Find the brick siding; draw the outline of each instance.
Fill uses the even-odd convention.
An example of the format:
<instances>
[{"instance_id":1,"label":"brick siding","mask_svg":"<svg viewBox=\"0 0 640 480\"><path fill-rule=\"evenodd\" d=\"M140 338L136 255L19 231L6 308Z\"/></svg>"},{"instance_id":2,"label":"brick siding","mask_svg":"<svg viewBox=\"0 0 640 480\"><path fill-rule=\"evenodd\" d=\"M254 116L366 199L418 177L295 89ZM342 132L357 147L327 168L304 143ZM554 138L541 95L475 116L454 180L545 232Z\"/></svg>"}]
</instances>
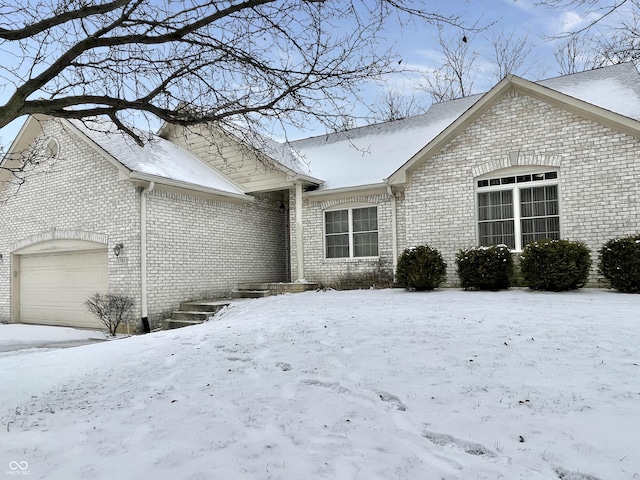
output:
<instances>
[{"instance_id":1,"label":"brick siding","mask_svg":"<svg viewBox=\"0 0 640 480\"><path fill-rule=\"evenodd\" d=\"M544 168L559 167L560 177L559 185L561 236L565 239L585 242L592 251L593 264L591 285L598 285L601 280L596 273L597 251L604 242L616 236L638 233L640 217L640 182L639 139L514 91L500 100L438 153L414 171L404 197L398 204L398 229L404 233L406 247L428 244L441 252L448 265L448 285L456 285L458 281L455 271L455 254L459 249L477 245L474 180L479 175L512 166L509 152L519 151L518 165L538 165Z\"/></svg>"}]
</instances>

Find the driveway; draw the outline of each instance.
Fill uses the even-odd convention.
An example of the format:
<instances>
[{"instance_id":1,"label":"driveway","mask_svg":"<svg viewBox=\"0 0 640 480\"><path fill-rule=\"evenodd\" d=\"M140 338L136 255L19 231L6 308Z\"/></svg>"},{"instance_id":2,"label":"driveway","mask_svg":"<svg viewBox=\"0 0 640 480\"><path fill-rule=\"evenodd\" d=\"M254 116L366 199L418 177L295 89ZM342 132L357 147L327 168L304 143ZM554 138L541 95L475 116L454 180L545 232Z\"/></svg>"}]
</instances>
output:
<instances>
[{"instance_id":1,"label":"driveway","mask_svg":"<svg viewBox=\"0 0 640 480\"><path fill-rule=\"evenodd\" d=\"M98 330L85 330L66 327L18 324L4 324L0 323L0 353L20 350L40 348L50 349L55 348L66 348L100 342L105 341L106 337L104 333Z\"/></svg>"}]
</instances>

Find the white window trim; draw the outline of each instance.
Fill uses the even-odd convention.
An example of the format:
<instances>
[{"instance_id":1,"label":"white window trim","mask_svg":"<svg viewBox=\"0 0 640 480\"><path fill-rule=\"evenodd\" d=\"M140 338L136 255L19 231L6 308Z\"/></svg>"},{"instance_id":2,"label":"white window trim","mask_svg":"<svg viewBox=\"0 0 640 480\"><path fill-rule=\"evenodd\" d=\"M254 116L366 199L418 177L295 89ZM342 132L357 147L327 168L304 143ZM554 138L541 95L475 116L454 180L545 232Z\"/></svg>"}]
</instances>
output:
<instances>
[{"instance_id":1,"label":"white window trim","mask_svg":"<svg viewBox=\"0 0 640 480\"><path fill-rule=\"evenodd\" d=\"M379 206L374 204L369 204L355 205L351 204L348 206L341 205L329 209L323 210L322 214L323 236L323 256L325 261L338 261L353 260L357 261L362 260L380 259L380 231L379 210ZM376 231L378 234L378 256L355 256L354 239L354 233L364 233L362 232L353 232L353 209L373 208L371 207L376 207L376 215L378 228ZM333 258L327 257L327 243L326 222L326 212L344 211L342 210L348 210L348 232L344 232L348 234L349 246L349 257L337 257Z\"/></svg>"},{"instance_id":2,"label":"white window trim","mask_svg":"<svg viewBox=\"0 0 640 480\"><path fill-rule=\"evenodd\" d=\"M473 181L474 189L475 219L476 243L480 246L480 229L478 193L501 191L510 190L513 192L514 228L515 248L510 250L515 253L521 253L524 247L522 244L522 233L520 209L520 189L525 188L551 186L557 186L558 196L559 236L563 238L562 212L560 171L556 168L535 167L535 168L517 169L511 168L500 171L496 171L476 177ZM516 176L549 172L556 172L558 178L547 180L541 180L526 182L492 186L478 187L478 181L501 177Z\"/></svg>"}]
</instances>

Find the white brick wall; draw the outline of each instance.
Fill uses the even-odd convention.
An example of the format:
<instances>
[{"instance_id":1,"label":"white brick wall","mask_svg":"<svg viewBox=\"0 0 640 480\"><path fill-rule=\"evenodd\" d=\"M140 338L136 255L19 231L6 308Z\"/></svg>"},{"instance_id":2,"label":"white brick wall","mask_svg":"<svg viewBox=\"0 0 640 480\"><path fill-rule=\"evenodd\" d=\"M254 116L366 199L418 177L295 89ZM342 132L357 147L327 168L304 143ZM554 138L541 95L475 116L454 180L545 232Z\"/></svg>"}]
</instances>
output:
<instances>
[{"instance_id":1,"label":"white brick wall","mask_svg":"<svg viewBox=\"0 0 640 480\"><path fill-rule=\"evenodd\" d=\"M595 272L598 248L611 237L640 232L640 184L637 180L640 173L640 140L535 99L514 92L499 101L441 151L415 171L405 193L405 199L399 202L398 229L406 235L405 246L428 244L441 252L448 265L448 284L456 284L455 255L458 249L477 245L475 211L474 177L498 169L512 166L508 152L519 151L519 165L539 165L543 167L560 167L561 234L564 239L585 242L592 251L592 285L600 281Z\"/></svg>"},{"instance_id":2,"label":"white brick wall","mask_svg":"<svg viewBox=\"0 0 640 480\"><path fill-rule=\"evenodd\" d=\"M340 276L373 273L380 273L393 276L392 227L392 198L385 194L374 194L372 195L354 195L326 201L316 198L312 200L306 199L303 202L304 223L303 228L304 264L305 280L330 285L336 282ZM342 205L346 208L354 206L377 206L378 218L379 258L326 259L324 249L324 211L331 209L340 209ZM295 193L292 191L290 208L291 234L291 249L292 275L295 279L297 268L296 247L295 210Z\"/></svg>"},{"instance_id":3,"label":"white brick wall","mask_svg":"<svg viewBox=\"0 0 640 480\"><path fill-rule=\"evenodd\" d=\"M123 242L126 248L120 258L128 258L128 264L116 263L116 258L109 247L109 286L111 290L131 295L136 301L136 311L140 312L139 295L139 229L135 227L139 222L138 196L133 185L117 180L117 168L99 156L83 141L68 131L57 121L48 121L43 125L44 137L56 139L60 146L59 154L56 160L36 169L16 195L5 197L0 201L0 216L2 223L0 230L0 251L3 255L0 265L0 321L11 321L11 253L15 250L43 241L58 239L75 239L92 241L111 246L117 242Z\"/></svg>"},{"instance_id":4,"label":"white brick wall","mask_svg":"<svg viewBox=\"0 0 640 480\"><path fill-rule=\"evenodd\" d=\"M252 204L236 205L155 190L148 197L148 288L149 304L153 306L153 314L150 307L150 321L157 321L185 300L208 298L229 294L240 282L277 282L287 280L286 249L286 216L278 210L283 198L281 193L255 194L256 201Z\"/></svg>"},{"instance_id":5,"label":"white brick wall","mask_svg":"<svg viewBox=\"0 0 640 480\"><path fill-rule=\"evenodd\" d=\"M258 194L253 204L235 205L162 191L160 186L148 196L148 313L151 324L157 324L165 313L177 308L180 302L217 294L228 294L241 281L282 281L287 279L286 256L286 217L278 210L282 201L287 202L286 193ZM100 156L83 141L65 131L59 122L51 121L44 125L45 136L57 139L61 147L59 157L54 163L41 168L23 185L18 194L0 202L0 253L4 254L0 262L0 321L11 321L11 252L37 242L59 238L68 238L101 242L108 246L110 290L131 295L135 300L135 316L140 319L140 190L127 181L119 181L117 168ZM121 241L125 248L117 260L110 247Z\"/></svg>"}]
</instances>

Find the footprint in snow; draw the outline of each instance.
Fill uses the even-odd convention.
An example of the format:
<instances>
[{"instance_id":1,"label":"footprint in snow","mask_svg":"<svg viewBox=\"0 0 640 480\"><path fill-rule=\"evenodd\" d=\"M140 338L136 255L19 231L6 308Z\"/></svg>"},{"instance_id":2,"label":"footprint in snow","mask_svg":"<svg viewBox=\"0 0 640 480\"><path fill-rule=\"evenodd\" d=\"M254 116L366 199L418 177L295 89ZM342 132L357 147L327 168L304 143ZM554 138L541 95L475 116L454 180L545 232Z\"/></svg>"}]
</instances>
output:
<instances>
[{"instance_id":1,"label":"footprint in snow","mask_svg":"<svg viewBox=\"0 0 640 480\"><path fill-rule=\"evenodd\" d=\"M392 404L397 410L402 411L406 411L406 407L400 399L396 396L392 394L382 391L376 391L379 397L383 402L387 402Z\"/></svg>"},{"instance_id":2,"label":"footprint in snow","mask_svg":"<svg viewBox=\"0 0 640 480\"><path fill-rule=\"evenodd\" d=\"M557 468L556 471L560 480L601 480L600 478L587 474L578 472L574 472L561 468Z\"/></svg>"},{"instance_id":3,"label":"footprint in snow","mask_svg":"<svg viewBox=\"0 0 640 480\"><path fill-rule=\"evenodd\" d=\"M447 447L453 447L461 450L470 455L480 456L495 457L495 453L494 453L481 444L464 440L445 434L427 431L425 429L423 436L438 446ZM583 480L592 480L586 478Z\"/></svg>"},{"instance_id":4,"label":"footprint in snow","mask_svg":"<svg viewBox=\"0 0 640 480\"><path fill-rule=\"evenodd\" d=\"M278 367L283 371L290 371L291 369L291 368L290 364L282 362L279 362L275 364Z\"/></svg>"},{"instance_id":5,"label":"footprint in snow","mask_svg":"<svg viewBox=\"0 0 640 480\"><path fill-rule=\"evenodd\" d=\"M334 391L338 393L351 393L347 388L343 387L337 382L325 382L313 379L303 380L300 382L302 385L306 385L324 388L327 388Z\"/></svg>"}]
</instances>

